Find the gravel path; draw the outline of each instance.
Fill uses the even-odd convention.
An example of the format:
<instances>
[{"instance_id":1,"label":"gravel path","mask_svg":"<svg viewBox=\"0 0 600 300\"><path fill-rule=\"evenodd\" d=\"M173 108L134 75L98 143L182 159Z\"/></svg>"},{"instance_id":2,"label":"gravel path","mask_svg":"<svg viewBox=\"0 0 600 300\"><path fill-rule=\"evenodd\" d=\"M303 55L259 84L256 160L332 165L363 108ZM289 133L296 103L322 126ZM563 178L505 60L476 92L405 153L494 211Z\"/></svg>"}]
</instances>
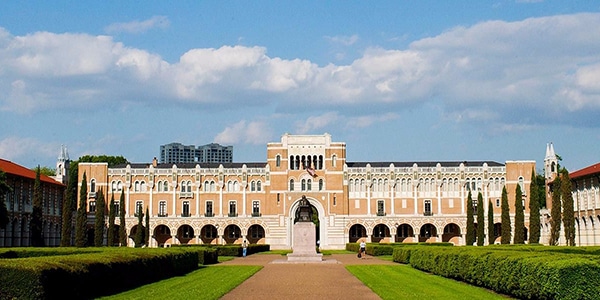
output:
<instances>
[{"instance_id":1,"label":"gravel path","mask_svg":"<svg viewBox=\"0 0 600 300\"><path fill-rule=\"evenodd\" d=\"M286 260L285 256L270 254L256 254L243 258L238 258L221 264L228 265L261 265L265 267L227 294L221 299L331 299L381 299L377 295L345 269L345 265L382 264L396 264L369 256L364 259L358 259L355 254L336 254L324 257L325 263L281 263Z\"/></svg>"}]
</instances>

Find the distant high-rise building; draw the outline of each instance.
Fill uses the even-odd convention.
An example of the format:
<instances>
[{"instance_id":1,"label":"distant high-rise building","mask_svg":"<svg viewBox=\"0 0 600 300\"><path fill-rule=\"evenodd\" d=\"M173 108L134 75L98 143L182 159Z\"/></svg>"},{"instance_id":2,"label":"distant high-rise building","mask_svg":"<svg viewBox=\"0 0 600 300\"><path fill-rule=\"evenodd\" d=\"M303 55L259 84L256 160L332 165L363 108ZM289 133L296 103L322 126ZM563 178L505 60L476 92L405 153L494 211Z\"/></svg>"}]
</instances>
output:
<instances>
[{"instance_id":1,"label":"distant high-rise building","mask_svg":"<svg viewBox=\"0 0 600 300\"><path fill-rule=\"evenodd\" d=\"M160 146L160 163L192 163L196 162L205 163L231 163L233 156L233 146L225 146L215 143L207 144L196 148L195 145L183 145L180 143L172 143Z\"/></svg>"},{"instance_id":2,"label":"distant high-rise building","mask_svg":"<svg viewBox=\"0 0 600 300\"><path fill-rule=\"evenodd\" d=\"M171 144L161 145L160 148L160 159L161 163L191 163L195 162L196 150L194 145L184 145L180 143L169 143Z\"/></svg>"},{"instance_id":3,"label":"distant high-rise building","mask_svg":"<svg viewBox=\"0 0 600 300\"><path fill-rule=\"evenodd\" d=\"M233 159L233 146L223 146L219 144L214 143L198 146L197 153L198 162L209 163L231 163Z\"/></svg>"}]
</instances>

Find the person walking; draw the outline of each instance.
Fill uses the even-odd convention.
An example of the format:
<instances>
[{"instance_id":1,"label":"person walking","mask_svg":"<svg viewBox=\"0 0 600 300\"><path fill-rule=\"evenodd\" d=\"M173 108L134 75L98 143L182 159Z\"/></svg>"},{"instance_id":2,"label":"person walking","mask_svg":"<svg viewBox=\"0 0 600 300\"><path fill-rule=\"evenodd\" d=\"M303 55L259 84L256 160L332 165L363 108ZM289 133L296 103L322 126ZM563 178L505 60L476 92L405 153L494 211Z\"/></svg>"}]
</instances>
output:
<instances>
[{"instance_id":1,"label":"person walking","mask_svg":"<svg viewBox=\"0 0 600 300\"><path fill-rule=\"evenodd\" d=\"M364 259L366 255L366 244L364 240L361 240L360 247L361 260L362 259Z\"/></svg>"},{"instance_id":2,"label":"person walking","mask_svg":"<svg viewBox=\"0 0 600 300\"><path fill-rule=\"evenodd\" d=\"M244 239L242 244L243 256L244 257L246 257L247 253L247 241Z\"/></svg>"}]
</instances>

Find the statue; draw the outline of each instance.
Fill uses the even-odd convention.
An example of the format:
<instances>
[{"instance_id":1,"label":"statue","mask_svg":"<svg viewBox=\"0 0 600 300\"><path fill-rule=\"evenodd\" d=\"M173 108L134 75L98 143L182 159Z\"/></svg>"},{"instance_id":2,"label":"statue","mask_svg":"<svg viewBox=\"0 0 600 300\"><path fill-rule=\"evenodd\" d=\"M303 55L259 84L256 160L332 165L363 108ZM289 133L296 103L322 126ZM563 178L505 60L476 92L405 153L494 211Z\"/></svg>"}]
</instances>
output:
<instances>
[{"instance_id":1,"label":"statue","mask_svg":"<svg viewBox=\"0 0 600 300\"><path fill-rule=\"evenodd\" d=\"M307 198L303 195L300 201L299 202L299 206L296 212L296 222L312 222L312 208Z\"/></svg>"}]
</instances>

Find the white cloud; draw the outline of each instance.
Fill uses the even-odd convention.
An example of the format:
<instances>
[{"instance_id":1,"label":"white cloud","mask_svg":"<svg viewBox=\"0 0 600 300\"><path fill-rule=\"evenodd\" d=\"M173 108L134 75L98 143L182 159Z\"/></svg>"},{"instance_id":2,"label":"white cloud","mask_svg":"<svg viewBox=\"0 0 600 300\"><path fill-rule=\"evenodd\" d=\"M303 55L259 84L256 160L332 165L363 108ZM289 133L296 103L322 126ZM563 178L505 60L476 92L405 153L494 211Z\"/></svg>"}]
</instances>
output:
<instances>
[{"instance_id":1,"label":"white cloud","mask_svg":"<svg viewBox=\"0 0 600 300\"><path fill-rule=\"evenodd\" d=\"M46 159L48 157L58 157L60 146L54 143L45 143L33 138L27 138L12 136L10 136L0 140L0 158L12 161L19 164L19 160L25 159L38 158L33 160L40 160L40 158ZM25 166L30 168L35 166Z\"/></svg>"},{"instance_id":2,"label":"white cloud","mask_svg":"<svg viewBox=\"0 0 600 300\"><path fill-rule=\"evenodd\" d=\"M359 39L358 35L354 34L356 35L348 36L325 36L325 40L326 39L331 42L336 44L340 44L346 46L350 46L356 43Z\"/></svg>"},{"instance_id":3,"label":"white cloud","mask_svg":"<svg viewBox=\"0 0 600 300\"><path fill-rule=\"evenodd\" d=\"M330 112L317 116L313 116L309 117L303 122L298 122L296 126L296 133L301 134L313 133L326 127L333 123L336 123L340 118L337 112Z\"/></svg>"},{"instance_id":4,"label":"white cloud","mask_svg":"<svg viewBox=\"0 0 600 300\"><path fill-rule=\"evenodd\" d=\"M169 27L170 25L169 19L165 16L154 16L149 19L141 21L136 21L121 23L115 23L111 24L105 28L105 32L110 33L116 33L123 32L136 34L138 33L142 33L154 28L159 28L164 29Z\"/></svg>"},{"instance_id":5,"label":"white cloud","mask_svg":"<svg viewBox=\"0 0 600 300\"><path fill-rule=\"evenodd\" d=\"M272 139L272 131L264 121L258 121L246 122L244 119L227 127L215 137L214 141L217 143L227 145L238 144L245 143L243 144L264 145Z\"/></svg>"}]
</instances>

